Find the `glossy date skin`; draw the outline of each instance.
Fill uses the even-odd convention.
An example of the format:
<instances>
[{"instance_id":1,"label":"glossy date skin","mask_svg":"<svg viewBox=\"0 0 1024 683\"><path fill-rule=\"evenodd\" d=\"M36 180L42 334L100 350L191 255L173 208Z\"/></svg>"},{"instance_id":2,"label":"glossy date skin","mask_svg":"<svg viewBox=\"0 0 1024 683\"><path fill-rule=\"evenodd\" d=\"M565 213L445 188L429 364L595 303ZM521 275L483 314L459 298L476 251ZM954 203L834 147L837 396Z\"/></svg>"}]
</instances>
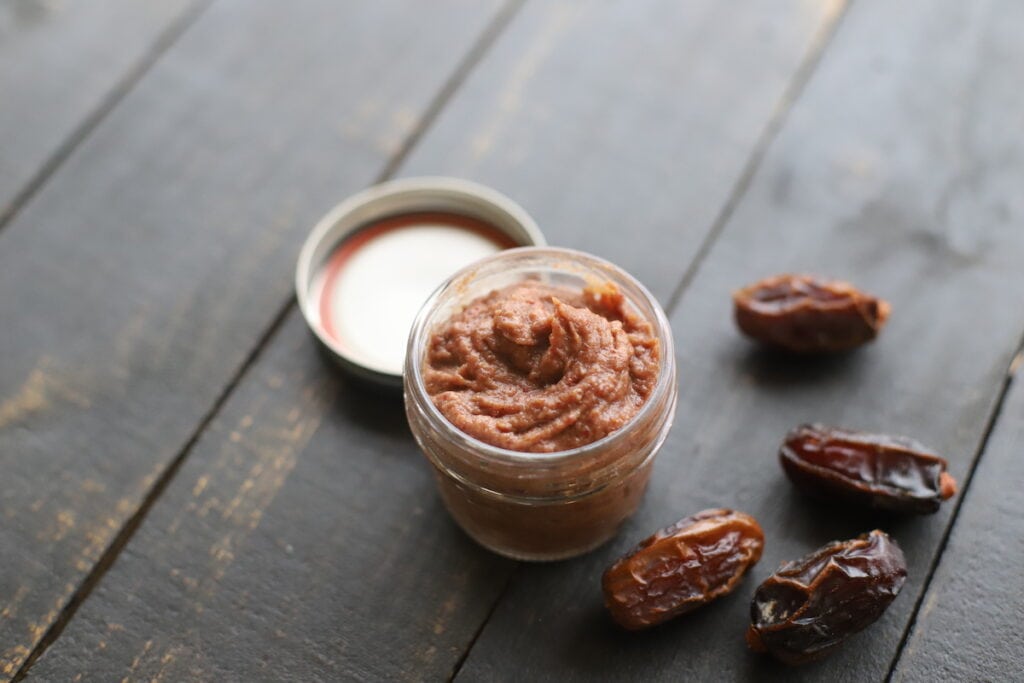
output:
<instances>
[{"instance_id":1,"label":"glossy date skin","mask_svg":"<svg viewBox=\"0 0 1024 683\"><path fill-rule=\"evenodd\" d=\"M872 509L914 514L932 514L938 510L942 501L954 495L957 487L954 479L947 471L947 462L918 442L904 437L867 433L820 425L803 425L790 431L778 452L781 464L789 479L805 494L830 501L837 501Z\"/></svg>"},{"instance_id":2,"label":"glossy date skin","mask_svg":"<svg viewBox=\"0 0 1024 683\"><path fill-rule=\"evenodd\" d=\"M823 353L848 351L874 339L888 318L891 308L887 302L862 292L849 283L827 280L807 275L784 274L764 279L733 293L736 324L744 334L765 344L796 353Z\"/></svg>"},{"instance_id":3,"label":"glossy date skin","mask_svg":"<svg viewBox=\"0 0 1024 683\"><path fill-rule=\"evenodd\" d=\"M726 509L710 509L685 518L645 539L628 554L609 567L603 575L602 584L606 605L614 620L625 629L636 630L652 626L695 609L733 590L749 568L761 558L764 540L763 530L750 515Z\"/></svg>"},{"instance_id":4,"label":"glossy date skin","mask_svg":"<svg viewBox=\"0 0 1024 683\"><path fill-rule=\"evenodd\" d=\"M907 577L905 558L898 545L884 532L875 530L854 540L832 542L806 557L782 565L779 570L760 585L751 604L751 623L746 636L748 644L755 651L768 653L788 664L800 664L822 658L850 636L862 630L879 618L899 593Z\"/></svg>"}]
</instances>

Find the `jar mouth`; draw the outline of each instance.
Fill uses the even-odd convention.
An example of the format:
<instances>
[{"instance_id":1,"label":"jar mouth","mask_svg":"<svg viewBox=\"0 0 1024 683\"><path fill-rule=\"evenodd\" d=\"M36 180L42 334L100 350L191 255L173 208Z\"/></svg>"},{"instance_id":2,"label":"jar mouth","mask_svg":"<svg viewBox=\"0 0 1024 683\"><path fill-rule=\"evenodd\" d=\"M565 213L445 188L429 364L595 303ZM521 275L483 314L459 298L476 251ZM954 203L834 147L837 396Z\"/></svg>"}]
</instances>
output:
<instances>
[{"instance_id":1,"label":"jar mouth","mask_svg":"<svg viewBox=\"0 0 1024 683\"><path fill-rule=\"evenodd\" d=\"M581 251L559 247L520 247L504 251L476 262L455 273L434 291L422 306L411 329L404 372L407 391L424 398L422 407L427 419L437 428L444 427L452 433L448 436L478 455L502 464L515 466L558 465L584 458L591 453L611 447L630 436L630 426L646 420L656 411L676 381L674 347L670 324L661 306L649 290L631 275L611 262ZM651 324L662 348L658 364L658 378L654 389L638 412L625 423L610 433L594 441L572 449L547 452L518 451L489 444L464 432L444 416L427 393L422 371L424 345L429 335L428 323L440 300L453 289L466 289L478 273L499 262L533 256L537 261L536 270L575 272L582 277L599 273L612 277L627 287L623 294L638 313Z\"/></svg>"}]
</instances>

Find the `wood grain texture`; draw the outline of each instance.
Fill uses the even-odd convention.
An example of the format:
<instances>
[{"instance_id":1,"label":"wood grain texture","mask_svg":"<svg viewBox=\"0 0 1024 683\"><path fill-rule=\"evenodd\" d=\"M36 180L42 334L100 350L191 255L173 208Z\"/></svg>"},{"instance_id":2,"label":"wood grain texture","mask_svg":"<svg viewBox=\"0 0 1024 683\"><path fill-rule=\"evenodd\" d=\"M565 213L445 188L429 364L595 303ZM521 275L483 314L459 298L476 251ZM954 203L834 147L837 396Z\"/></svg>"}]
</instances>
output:
<instances>
[{"instance_id":1,"label":"wood grain texture","mask_svg":"<svg viewBox=\"0 0 1024 683\"><path fill-rule=\"evenodd\" d=\"M1024 180L1024 141L1011 132L1024 113L1021 90L1010 85L1024 66L1019 36L1024 18L1013 2L946 2L854 3L744 197L672 316L680 365L680 401L675 427L658 458L644 507L612 544L577 562L521 567L467 659L461 680L805 680L860 681L885 679L950 518L948 503L936 516L902 519L830 511L798 496L781 472L776 451L786 431L800 422L815 421L915 436L950 459L953 474L962 480L970 467L1020 335L1024 276L1024 207L1015 190ZM795 670L748 652L742 639L754 587L785 560L798 558L832 539L848 538L877 526L890 531L906 551L911 575L902 593L880 620L824 662ZM649 633L628 634L616 629L604 611L599 586L601 572L611 561L654 530L702 508L729 506L755 515L767 533L764 557L734 595ZM730 292L750 280L785 271L812 271L849 279L893 302L893 317L876 344L843 358L801 361L758 351L738 335L731 321Z\"/></svg>"},{"instance_id":2,"label":"wood grain texture","mask_svg":"<svg viewBox=\"0 0 1024 683\"><path fill-rule=\"evenodd\" d=\"M1018 356L1015 365L1017 374L971 484L911 634L894 672L894 681L1018 681L1024 669L1024 633L1020 628L1024 615L1024 534L1020 531L1024 500L1024 458L1024 385L1019 380L1023 356Z\"/></svg>"},{"instance_id":3,"label":"wood grain texture","mask_svg":"<svg viewBox=\"0 0 1024 683\"><path fill-rule=\"evenodd\" d=\"M324 680L436 679L450 674L517 565L478 548L457 530L438 501L429 472L409 434L400 404L375 401L324 366L296 315L292 315L191 455L120 558L59 639L31 671L42 680L131 675L135 677ZM787 4L790 22L749 6L761 23L713 11L711 3L690 3L695 20L722 43L737 44L762 34L768 48L760 61L735 69L727 85L729 102L749 93L751 111L731 109L716 101L679 106L676 92L651 91L646 98L628 97L630 72L594 70L587 86L565 94L558 86L571 54L550 61L537 55L564 42L587 51L583 60L599 55L601 42L617 37L616 22L631 15L623 2L590 7L587 20L567 25L565 4L527 3L493 48L501 54L484 59L441 118L441 142L428 130L405 173L463 173L488 181L533 206L556 176L570 177L573 169L601 164L587 145L574 144L558 162L562 169L494 165L486 174L457 164L448 143L454 126L465 128L457 148L469 145L510 92L509 70L542 87L529 95L557 111L575 104L599 119L607 100L592 97L591 89L615 94L617 117L681 148L686 132L673 123L671 113L687 109L722 126L699 147L711 165L719 153L736 161L715 174L716 197L725 197L743 168L743 153L749 155L798 65L831 14ZM694 31L672 3L629 4L641 14L619 48L639 68L667 64L689 58L694 47L669 40L673 31ZM594 211L581 197L561 213L576 212L577 220L545 222L544 231L554 244L573 242L608 255L620 247L619 234L604 230L574 233ZM314 432L288 445L289 465L272 495L262 495L279 442L267 443L267 432L289 427L287 419L319 423ZM543 161L551 135L561 136L554 118L537 121L528 110L510 113L507 130L524 130L527 158ZM682 90L706 90L700 68L680 69L675 85ZM734 62L725 49L710 53L707 69L718 75ZM621 202L610 208L623 221L644 217L644 208ZM637 263L637 274L648 282L663 276L664 263ZM675 27L639 28L659 11L667 12ZM681 204L705 217L701 230L708 231L715 212L694 202ZM634 170L641 166L641 151L629 153L624 139ZM689 160L682 173L696 173L701 161ZM303 401L306 391L322 392L327 398ZM686 263L672 261L671 272L677 279ZM500 146L485 153L485 159L503 154ZM229 564L221 558L224 546L232 551ZM645 53L653 36L658 49ZM600 28L600 41L587 37ZM704 233L688 226L696 240Z\"/></svg>"},{"instance_id":4,"label":"wood grain texture","mask_svg":"<svg viewBox=\"0 0 1024 683\"><path fill-rule=\"evenodd\" d=\"M448 674L500 591L510 563L475 546L449 521L409 434L398 397L375 398L326 369L297 311L204 435L149 518L62 636L31 669L29 680L61 680L129 677L142 680L436 680Z\"/></svg>"},{"instance_id":5,"label":"wood grain texture","mask_svg":"<svg viewBox=\"0 0 1024 683\"><path fill-rule=\"evenodd\" d=\"M785 2L771 8L755 2L618 1L609 3L531 2L462 88L402 169L402 175L435 172L471 177L501 189L528 207L553 244L591 251L638 275L661 301L666 302L742 177L753 152L786 100L797 69L827 36L844 2Z\"/></svg>"},{"instance_id":6,"label":"wood grain texture","mask_svg":"<svg viewBox=\"0 0 1024 683\"><path fill-rule=\"evenodd\" d=\"M294 259L310 224L341 197L371 183L413 130L424 111L496 13L499 3L440 2L418 15L419 3L402 1L361 4L224 0L211 7L146 75L0 235L0 443L0 469L4 474L0 513L0 544L5 558L0 587L0 680L16 671L161 473L172 463L290 297Z\"/></svg>"},{"instance_id":7,"label":"wood grain texture","mask_svg":"<svg viewBox=\"0 0 1024 683\"><path fill-rule=\"evenodd\" d=\"M155 3L126 0L100 0L92 2L62 2L47 0L16 0L0 4L0 162L0 224L9 213L16 199L63 147L71 142L81 126L101 108L145 61L148 54L164 35L201 3L194 0L169 0Z\"/></svg>"}]
</instances>

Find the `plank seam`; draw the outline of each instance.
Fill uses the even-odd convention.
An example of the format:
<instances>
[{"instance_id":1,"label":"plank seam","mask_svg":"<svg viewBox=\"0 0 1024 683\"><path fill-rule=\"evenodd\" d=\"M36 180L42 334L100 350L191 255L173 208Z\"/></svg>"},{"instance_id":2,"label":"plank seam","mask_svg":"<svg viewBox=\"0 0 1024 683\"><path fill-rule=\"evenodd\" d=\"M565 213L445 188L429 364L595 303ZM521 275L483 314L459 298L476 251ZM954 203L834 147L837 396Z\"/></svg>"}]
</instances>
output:
<instances>
[{"instance_id":1,"label":"plank seam","mask_svg":"<svg viewBox=\"0 0 1024 683\"><path fill-rule=\"evenodd\" d=\"M283 324L291 307L286 307L281 310L214 402L177 455L161 473L136 510L128 519L74 592L56 619L33 649L12 680L16 682L21 680L35 662L57 639L80 607L116 560L159 497L170 483L210 424L215 420L239 383L262 354L267 342Z\"/></svg>"},{"instance_id":2,"label":"plank seam","mask_svg":"<svg viewBox=\"0 0 1024 683\"><path fill-rule=\"evenodd\" d=\"M468 659L470 653L499 605L512 582L514 576L519 570L522 565L522 562L516 562L509 574L504 584L498 593L484 618L470 640L465 650L460 657L453 668L451 675L447 679L448 683L452 683L460 673L464 664Z\"/></svg>"},{"instance_id":3,"label":"plank seam","mask_svg":"<svg viewBox=\"0 0 1024 683\"><path fill-rule=\"evenodd\" d=\"M667 314L671 315L725 228L752 182L771 145L781 128L793 106L802 94L836 33L851 4L851 0L845 0L834 18L819 30L813 38L807 54L798 66L758 139L739 177L686 270L669 298L665 309Z\"/></svg>"},{"instance_id":4,"label":"plank seam","mask_svg":"<svg viewBox=\"0 0 1024 683\"><path fill-rule=\"evenodd\" d=\"M199 0L191 5L158 36L151 46L103 98L98 107L84 117L82 121L44 162L40 168L0 211L0 232L4 229L38 193L59 168L90 135L108 115L127 95L144 76L211 5L213 0Z\"/></svg>"},{"instance_id":5,"label":"plank seam","mask_svg":"<svg viewBox=\"0 0 1024 683\"><path fill-rule=\"evenodd\" d=\"M508 0L484 30L427 107L417 124L406 138L404 143L385 166L376 181L382 182L395 174L453 96L524 4L526 0Z\"/></svg>"},{"instance_id":6,"label":"plank seam","mask_svg":"<svg viewBox=\"0 0 1024 683\"><path fill-rule=\"evenodd\" d=\"M886 681L892 681L903 654L916 625L920 610L928 593L956 523L970 486L1004 408L1005 403L1016 374L1024 363L1024 334L1022 334L1005 372L1001 385L986 423L985 428L954 505L950 519L943 534L924 581L887 672Z\"/></svg>"},{"instance_id":7,"label":"plank seam","mask_svg":"<svg viewBox=\"0 0 1024 683\"><path fill-rule=\"evenodd\" d=\"M177 454L145 495L141 504L128 519L73 593L55 620L36 644L12 679L12 683L23 680L33 665L57 639L132 538L151 509L169 485L209 426L219 415L237 387L260 358L284 324L296 303L292 295L279 309L275 316ZM401 147L388 161L375 182L386 180L393 175L523 4L526 0L508 0L489 23L426 108L418 123L406 138ZM81 128L80 137L74 135L44 167L31 190L19 194L19 201L12 203L13 210L0 215L0 230L37 191L59 165L117 104L171 45L194 23L214 0L205 0L193 7L188 16L176 23L178 31L160 38L161 48L150 53L146 62L132 72L133 77L122 82L103 107L92 115ZM464 661L469 652L468 647L458 662ZM486 618L477 631L478 636L486 622ZM490 611L498 605L497 599Z\"/></svg>"}]
</instances>

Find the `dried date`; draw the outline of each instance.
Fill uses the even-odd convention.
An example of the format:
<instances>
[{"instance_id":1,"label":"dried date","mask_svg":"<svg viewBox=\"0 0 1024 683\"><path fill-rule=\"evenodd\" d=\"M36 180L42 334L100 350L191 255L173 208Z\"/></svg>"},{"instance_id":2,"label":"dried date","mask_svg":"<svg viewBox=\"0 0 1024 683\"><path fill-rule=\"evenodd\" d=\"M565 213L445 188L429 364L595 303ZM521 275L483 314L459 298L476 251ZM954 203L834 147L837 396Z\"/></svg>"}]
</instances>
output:
<instances>
[{"instance_id":1,"label":"dried date","mask_svg":"<svg viewBox=\"0 0 1024 683\"><path fill-rule=\"evenodd\" d=\"M744 334L763 343L798 353L840 352L850 350L874 339L888 318L891 309L887 302L862 292L849 283L820 279L812 276L786 274L767 278L733 293L736 324Z\"/></svg>"},{"instance_id":2,"label":"dried date","mask_svg":"<svg viewBox=\"0 0 1024 683\"><path fill-rule=\"evenodd\" d=\"M946 461L916 441L903 437L866 433L819 425L803 425L789 432L779 451L781 464L788 477L802 492L815 497L846 502L870 508L906 513L929 514L937 511L942 501L954 495L957 487L955 479L948 473Z\"/></svg>"},{"instance_id":3,"label":"dried date","mask_svg":"<svg viewBox=\"0 0 1024 683\"><path fill-rule=\"evenodd\" d=\"M605 571L602 581L605 603L615 621L625 628L633 630L649 627L695 609L733 590L747 570L759 560L762 554L764 538L762 529L751 516L726 509L711 509L683 519L646 539Z\"/></svg>"},{"instance_id":4,"label":"dried date","mask_svg":"<svg viewBox=\"0 0 1024 683\"><path fill-rule=\"evenodd\" d=\"M752 650L769 653L787 664L799 664L822 658L851 635L862 630L878 619L898 594L906 579L907 573L904 557L897 544L884 532L875 530L856 539L831 543L799 560L783 564L778 571L760 585L751 604L751 624L745 637Z\"/></svg>"}]
</instances>

